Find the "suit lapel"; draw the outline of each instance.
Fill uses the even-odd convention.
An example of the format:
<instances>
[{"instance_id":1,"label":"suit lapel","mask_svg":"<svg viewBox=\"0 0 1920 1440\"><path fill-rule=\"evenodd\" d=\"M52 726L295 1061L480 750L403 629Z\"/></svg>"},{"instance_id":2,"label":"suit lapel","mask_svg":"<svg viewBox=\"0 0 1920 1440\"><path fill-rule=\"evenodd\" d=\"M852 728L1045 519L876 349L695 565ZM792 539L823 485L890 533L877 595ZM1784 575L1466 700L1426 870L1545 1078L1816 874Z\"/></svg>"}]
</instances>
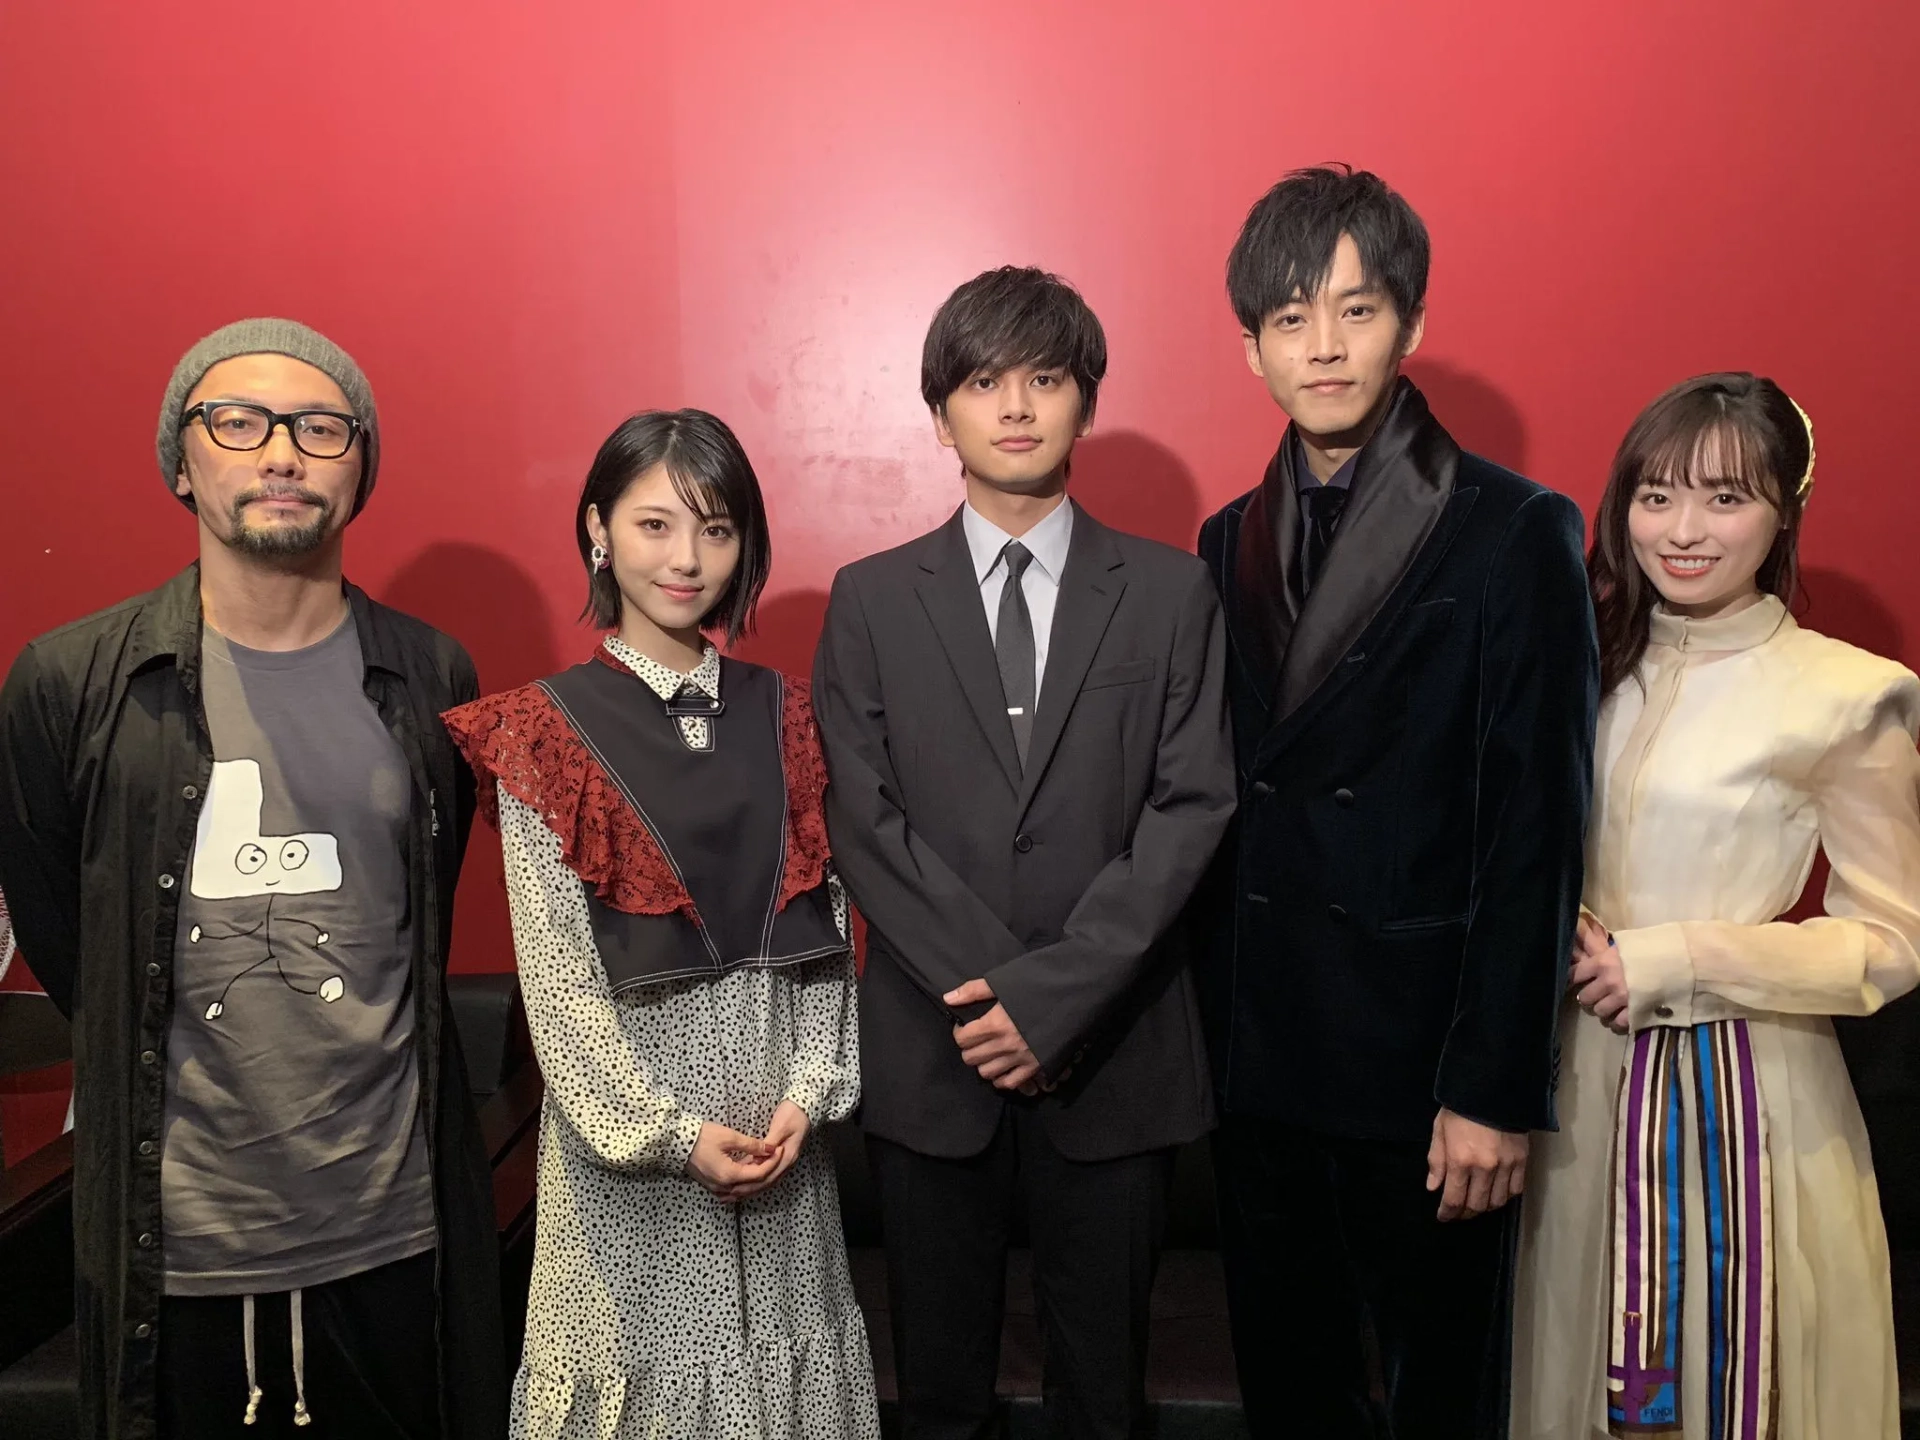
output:
<instances>
[{"instance_id":1,"label":"suit lapel","mask_svg":"<svg viewBox=\"0 0 1920 1440\"><path fill-rule=\"evenodd\" d=\"M1254 776L1273 764L1294 737L1363 670L1367 652L1380 643L1398 621L1409 603L1422 591L1474 507L1478 489L1454 489L1441 516L1407 570L1368 627L1364 628L1355 643L1365 648L1349 648L1324 679L1296 707L1270 725L1258 741L1247 773Z\"/></svg>"},{"instance_id":2,"label":"suit lapel","mask_svg":"<svg viewBox=\"0 0 1920 1440\"><path fill-rule=\"evenodd\" d=\"M1277 670L1271 663L1266 640L1258 627L1252 624L1238 603L1225 607L1230 663L1238 672L1238 690L1256 699L1263 711L1269 706L1277 683ZM1238 597L1237 578L1242 572L1238 551L1240 538L1249 523L1247 513L1258 499L1251 496L1246 506L1228 509L1223 516L1220 549L1213 566L1217 591L1223 596Z\"/></svg>"},{"instance_id":3,"label":"suit lapel","mask_svg":"<svg viewBox=\"0 0 1920 1440\"><path fill-rule=\"evenodd\" d=\"M1293 489L1290 432L1270 463L1262 484L1253 492L1235 529L1223 539L1224 563L1232 567L1231 581L1221 591L1233 599L1225 608L1233 645L1262 708L1270 710L1276 693L1282 661L1299 613L1295 587L1289 582L1294 567L1289 558L1297 555L1301 520Z\"/></svg>"},{"instance_id":4,"label":"suit lapel","mask_svg":"<svg viewBox=\"0 0 1920 1440\"><path fill-rule=\"evenodd\" d=\"M1021 772L992 639L958 510L948 523L926 539L919 562L922 570L916 588L964 694L1012 789L1020 791Z\"/></svg>"},{"instance_id":5,"label":"suit lapel","mask_svg":"<svg viewBox=\"0 0 1920 1440\"><path fill-rule=\"evenodd\" d=\"M1059 589L1021 795L1021 810L1024 814L1051 760L1080 689L1126 585L1123 557L1109 530L1076 507L1069 551Z\"/></svg>"},{"instance_id":6,"label":"suit lapel","mask_svg":"<svg viewBox=\"0 0 1920 1440\"><path fill-rule=\"evenodd\" d=\"M1389 413L1359 456L1350 498L1322 572L1286 638L1272 713L1275 723L1282 722L1324 682L1362 634L1407 573L1449 502L1458 462L1459 448L1436 422L1417 388L1403 378ZM1297 561L1286 548L1277 555L1283 574L1290 574ZM1297 496L1292 505L1296 551L1299 524Z\"/></svg>"}]
</instances>

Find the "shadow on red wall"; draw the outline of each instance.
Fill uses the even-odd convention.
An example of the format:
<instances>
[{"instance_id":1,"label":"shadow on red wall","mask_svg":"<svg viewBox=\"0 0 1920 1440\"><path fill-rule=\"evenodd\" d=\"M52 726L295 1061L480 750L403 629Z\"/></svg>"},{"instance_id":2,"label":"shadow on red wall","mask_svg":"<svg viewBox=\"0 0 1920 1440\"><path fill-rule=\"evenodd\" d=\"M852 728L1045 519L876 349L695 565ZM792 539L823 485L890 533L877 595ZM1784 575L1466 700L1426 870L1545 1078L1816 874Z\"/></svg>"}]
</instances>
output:
<instances>
[{"instance_id":1,"label":"shadow on red wall","mask_svg":"<svg viewBox=\"0 0 1920 1440\"><path fill-rule=\"evenodd\" d=\"M1838 571L1816 567L1801 571L1803 602L1796 607L1796 618L1806 627L1885 657L1901 657L1905 652L1903 627L1898 616L1870 588L1854 576Z\"/></svg>"},{"instance_id":2,"label":"shadow on red wall","mask_svg":"<svg viewBox=\"0 0 1920 1440\"><path fill-rule=\"evenodd\" d=\"M1408 363L1405 371L1425 395L1437 419L1463 448L1521 474L1527 474L1527 432L1519 409L1506 395L1478 376L1443 361L1415 358Z\"/></svg>"},{"instance_id":3,"label":"shadow on red wall","mask_svg":"<svg viewBox=\"0 0 1920 1440\"><path fill-rule=\"evenodd\" d=\"M828 598L822 590L802 589L763 598L758 610L755 634L742 640L731 653L739 659L801 678L809 678Z\"/></svg>"},{"instance_id":4,"label":"shadow on red wall","mask_svg":"<svg viewBox=\"0 0 1920 1440\"><path fill-rule=\"evenodd\" d=\"M496 550L466 542L444 542L431 545L403 565L381 589L380 601L418 617L457 638L474 658L485 694L551 674L557 668L552 617L545 597L529 574L518 563Z\"/></svg>"},{"instance_id":5,"label":"shadow on red wall","mask_svg":"<svg viewBox=\"0 0 1920 1440\"><path fill-rule=\"evenodd\" d=\"M458 639L470 651L480 675L482 693L494 693L552 673L560 667L549 604L532 578L517 562L494 550L462 541L430 544L390 578L377 597L386 604L424 620ZM455 940L451 968L460 972L513 970L514 956L499 842L483 823L475 826L456 899ZM589 646L583 637L578 658L584 658Z\"/></svg>"},{"instance_id":6,"label":"shadow on red wall","mask_svg":"<svg viewBox=\"0 0 1920 1440\"><path fill-rule=\"evenodd\" d=\"M1190 552L1194 549L1203 510L1200 492L1191 470L1173 451L1141 433L1121 430L1094 434L1074 447L1071 495L1089 514L1111 528L1157 540Z\"/></svg>"}]
</instances>

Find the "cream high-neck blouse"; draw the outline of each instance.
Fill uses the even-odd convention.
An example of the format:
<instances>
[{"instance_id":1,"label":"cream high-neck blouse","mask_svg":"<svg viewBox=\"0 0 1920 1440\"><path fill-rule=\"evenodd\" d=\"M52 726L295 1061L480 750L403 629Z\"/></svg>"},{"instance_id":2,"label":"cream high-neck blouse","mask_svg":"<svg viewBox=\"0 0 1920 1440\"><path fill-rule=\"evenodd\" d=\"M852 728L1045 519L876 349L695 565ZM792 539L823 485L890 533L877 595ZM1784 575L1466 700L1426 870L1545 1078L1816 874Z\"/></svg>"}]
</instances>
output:
<instances>
[{"instance_id":1,"label":"cream high-neck blouse","mask_svg":"<svg viewBox=\"0 0 1920 1440\"><path fill-rule=\"evenodd\" d=\"M1599 726L1585 905L1614 933L1628 982L1632 1029L1748 1019L1771 1162L1778 1440L1879 1440L1899 1434L1887 1245L1863 1120L1828 1016L1868 1014L1920 983L1920 680L1897 664L1799 627L1776 598L1704 622L1655 611L1650 645L1637 676L1605 700ZM1558 1133L1537 1135L1528 1177L1515 1320L1513 1440L1585 1440L1605 1436L1614 1121L1626 1041L1567 1000L1563 1014ZM1681 1354L1686 1394L1706 1393L1705 1284L1686 1289ZM1832 865L1823 915L1794 925L1776 918L1794 907L1822 848ZM1706 1437L1707 1405L1693 1403L1682 1416L1686 1440Z\"/></svg>"}]
</instances>

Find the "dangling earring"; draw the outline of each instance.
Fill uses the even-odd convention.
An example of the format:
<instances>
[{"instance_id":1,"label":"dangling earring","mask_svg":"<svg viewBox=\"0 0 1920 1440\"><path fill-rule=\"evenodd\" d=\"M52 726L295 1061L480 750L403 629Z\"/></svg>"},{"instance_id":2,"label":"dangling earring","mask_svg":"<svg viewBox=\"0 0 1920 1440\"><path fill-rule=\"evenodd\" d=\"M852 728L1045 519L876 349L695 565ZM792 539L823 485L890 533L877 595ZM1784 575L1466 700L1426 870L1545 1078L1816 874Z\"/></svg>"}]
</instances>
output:
<instances>
[{"instance_id":1,"label":"dangling earring","mask_svg":"<svg viewBox=\"0 0 1920 1440\"><path fill-rule=\"evenodd\" d=\"M590 556L591 569L596 572L603 570L607 567L609 559L608 552L603 546L596 544L591 547Z\"/></svg>"}]
</instances>

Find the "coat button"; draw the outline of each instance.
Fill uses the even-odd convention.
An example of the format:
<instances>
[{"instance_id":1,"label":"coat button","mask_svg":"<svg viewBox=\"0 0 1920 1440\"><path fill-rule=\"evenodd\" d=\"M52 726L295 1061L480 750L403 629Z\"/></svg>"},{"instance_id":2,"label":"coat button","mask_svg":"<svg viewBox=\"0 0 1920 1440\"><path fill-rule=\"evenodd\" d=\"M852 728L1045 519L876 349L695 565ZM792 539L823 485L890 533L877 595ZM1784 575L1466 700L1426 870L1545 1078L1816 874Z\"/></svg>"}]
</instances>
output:
<instances>
[{"instance_id":1,"label":"coat button","mask_svg":"<svg viewBox=\"0 0 1920 1440\"><path fill-rule=\"evenodd\" d=\"M1663 1004L1656 1007L1655 1012L1656 1016L1663 1019L1671 1018L1674 1012L1671 1007Z\"/></svg>"},{"instance_id":2,"label":"coat button","mask_svg":"<svg viewBox=\"0 0 1920 1440\"><path fill-rule=\"evenodd\" d=\"M1342 808L1351 808L1355 803L1355 797L1352 791L1345 788L1337 789L1333 797L1336 804Z\"/></svg>"},{"instance_id":3,"label":"coat button","mask_svg":"<svg viewBox=\"0 0 1920 1440\"><path fill-rule=\"evenodd\" d=\"M1251 787L1251 793L1256 798L1263 798L1271 793L1272 787L1269 783L1262 781L1255 781Z\"/></svg>"},{"instance_id":4,"label":"coat button","mask_svg":"<svg viewBox=\"0 0 1920 1440\"><path fill-rule=\"evenodd\" d=\"M158 884L161 889L166 890L173 888L175 881L172 875L163 873L158 878Z\"/></svg>"},{"instance_id":5,"label":"coat button","mask_svg":"<svg viewBox=\"0 0 1920 1440\"><path fill-rule=\"evenodd\" d=\"M1024 833L1017 836L1014 842L1014 847L1017 852L1024 854L1032 850L1034 841L1030 835Z\"/></svg>"},{"instance_id":6,"label":"coat button","mask_svg":"<svg viewBox=\"0 0 1920 1440\"><path fill-rule=\"evenodd\" d=\"M146 966L146 972L149 977L158 977L161 973L161 966L156 962L149 962Z\"/></svg>"},{"instance_id":7,"label":"coat button","mask_svg":"<svg viewBox=\"0 0 1920 1440\"><path fill-rule=\"evenodd\" d=\"M1328 914L1330 919L1337 923L1344 923L1348 917L1348 912L1340 905L1336 903L1328 906Z\"/></svg>"},{"instance_id":8,"label":"coat button","mask_svg":"<svg viewBox=\"0 0 1920 1440\"><path fill-rule=\"evenodd\" d=\"M149 1323L142 1322L134 1327L134 1336L139 1339L146 1339L152 1334L152 1327Z\"/></svg>"},{"instance_id":9,"label":"coat button","mask_svg":"<svg viewBox=\"0 0 1920 1440\"><path fill-rule=\"evenodd\" d=\"M149 1232L142 1232L137 1239L137 1244L140 1248L147 1249L153 1248L154 1240L154 1236Z\"/></svg>"},{"instance_id":10,"label":"coat button","mask_svg":"<svg viewBox=\"0 0 1920 1440\"><path fill-rule=\"evenodd\" d=\"M188 801L192 801L198 798L199 791L195 785L189 784L183 787L182 794L183 798Z\"/></svg>"},{"instance_id":11,"label":"coat button","mask_svg":"<svg viewBox=\"0 0 1920 1440\"><path fill-rule=\"evenodd\" d=\"M151 1066L157 1062L157 1052L150 1049L142 1052L140 1057L143 1064Z\"/></svg>"},{"instance_id":12,"label":"coat button","mask_svg":"<svg viewBox=\"0 0 1920 1440\"><path fill-rule=\"evenodd\" d=\"M155 1152L156 1147L154 1142L150 1140L141 1141L138 1147L138 1153L142 1156L152 1156Z\"/></svg>"}]
</instances>

